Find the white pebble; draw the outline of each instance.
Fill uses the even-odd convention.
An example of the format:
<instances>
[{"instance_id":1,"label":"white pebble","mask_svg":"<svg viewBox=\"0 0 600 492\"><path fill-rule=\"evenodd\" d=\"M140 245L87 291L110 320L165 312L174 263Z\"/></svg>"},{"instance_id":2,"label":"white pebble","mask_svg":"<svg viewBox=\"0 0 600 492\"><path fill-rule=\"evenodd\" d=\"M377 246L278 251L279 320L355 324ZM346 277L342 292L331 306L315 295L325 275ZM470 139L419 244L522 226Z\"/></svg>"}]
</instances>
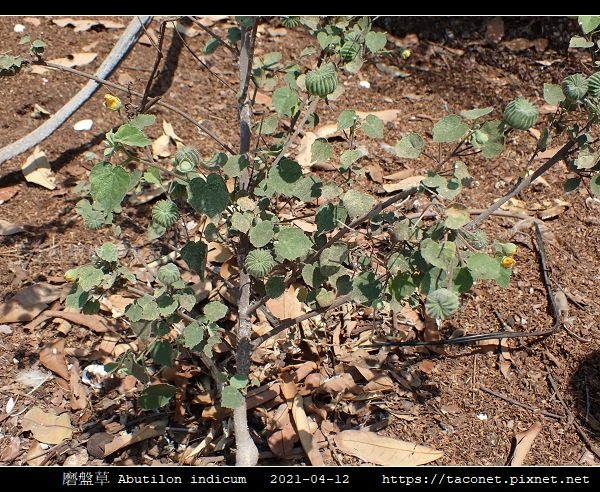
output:
<instances>
[{"instance_id":1,"label":"white pebble","mask_svg":"<svg viewBox=\"0 0 600 492\"><path fill-rule=\"evenodd\" d=\"M488 417L487 413L483 412L479 413L477 413L476 416L479 420L484 421L485 421L489 418Z\"/></svg>"},{"instance_id":2,"label":"white pebble","mask_svg":"<svg viewBox=\"0 0 600 492\"><path fill-rule=\"evenodd\" d=\"M25 31L25 26L21 24L16 24L14 27L14 32L19 33L21 33Z\"/></svg>"},{"instance_id":3,"label":"white pebble","mask_svg":"<svg viewBox=\"0 0 600 492\"><path fill-rule=\"evenodd\" d=\"M73 129L77 131L87 131L91 129L93 125L93 121L90 119L85 119L79 121L73 125Z\"/></svg>"},{"instance_id":4,"label":"white pebble","mask_svg":"<svg viewBox=\"0 0 600 492\"><path fill-rule=\"evenodd\" d=\"M0 325L0 334L3 334L8 335L12 334L12 329L9 325L5 324L1 324L3 325Z\"/></svg>"},{"instance_id":5,"label":"white pebble","mask_svg":"<svg viewBox=\"0 0 600 492\"><path fill-rule=\"evenodd\" d=\"M363 80L361 80L358 85L360 86L358 87L365 89L369 89L371 85L369 81Z\"/></svg>"}]
</instances>

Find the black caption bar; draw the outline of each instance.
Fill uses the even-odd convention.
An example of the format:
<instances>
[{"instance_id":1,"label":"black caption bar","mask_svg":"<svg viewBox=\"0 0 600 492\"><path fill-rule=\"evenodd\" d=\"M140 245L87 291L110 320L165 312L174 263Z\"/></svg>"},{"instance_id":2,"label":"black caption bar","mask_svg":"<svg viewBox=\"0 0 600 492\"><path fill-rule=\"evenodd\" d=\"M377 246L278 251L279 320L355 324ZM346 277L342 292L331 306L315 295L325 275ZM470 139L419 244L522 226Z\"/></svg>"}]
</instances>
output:
<instances>
[{"instance_id":1,"label":"black caption bar","mask_svg":"<svg viewBox=\"0 0 600 492\"><path fill-rule=\"evenodd\" d=\"M89 489L106 491L117 490L127 492L146 490L177 491L226 489L233 491L238 488L247 492L249 487L260 492L264 490L299 490L308 491L326 488L330 490L352 490L356 487L364 488L362 492L377 490L443 491L448 490L531 490L532 485L539 491L557 489L580 491L598 489L600 482L600 469L596 467L426 467L405 468L383 467L128 467L8 467L0 469L3 490L14 490L9 486L46 491L63 491Z\"/></svg>"}]
</instances>

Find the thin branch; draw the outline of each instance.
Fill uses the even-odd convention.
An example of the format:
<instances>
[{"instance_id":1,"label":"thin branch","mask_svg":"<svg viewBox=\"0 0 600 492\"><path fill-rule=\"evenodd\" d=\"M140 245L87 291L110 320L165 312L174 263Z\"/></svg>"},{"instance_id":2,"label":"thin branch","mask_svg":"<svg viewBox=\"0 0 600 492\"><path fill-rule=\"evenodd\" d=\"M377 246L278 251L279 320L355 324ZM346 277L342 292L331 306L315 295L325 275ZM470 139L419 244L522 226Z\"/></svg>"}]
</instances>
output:
<instances>
[{"instance_id":1,"label":"thin branch","mask_svg":"<svg viewBox=\"0 0 600 492\"><path fill-rule=\"evenodd\" d=\"M323 251L335 243L341 240L346 234L365 222L373 218L379 213L397 202L415 194L419 188L413 187L397 194L381 202L373 207L372 210L348 224L348 229L343 228L336 234L330 238L325 245L320 248L307 259L305 263L312 263L319 258ZM270 298L265 296L252 304L248 309L248 314L252 314ZM283 284L287 289L298 277L299 273L291 274L289 279Z\"/></svg>"},{"instance_id":2,"label":"thin branch","mask_svg":"<svg viewBox=\"0 0 600 492\"><path fill-rule=\"evenodd\" d=\"M440 346L466 344L485 340L534 337L539 338L544 338L555 334L561 326L561 316L553 294L548 275L543 238L539 224L536 223L536 241L534 242L538 254L539 264L543 281L554 321L553 325L548 329L531 332L497 332L462 336L454 338L431 341L386 342L372 344L368 347L399 346Z\"/></svg>"},{"instance_id":3,"label":"thin branch","mask_svg":"<svg viewBox=\"0 0 600 492\"><path fill-rule=\"evenodd\" d=\"M311 114L314 112L319 101L319 97L315 97L309 104L305 114L303 118L291 137L287 140L282 149L275 160L270 166L275 167L285 155L289 149L292 144L301 132L303 127L306 123ZM308 101L304 101L300 107L299 112L303 110L307 102Z\"/></svg>"},{"instance_id":4,"label":"thin branch","mask_svg":"<svg viewBox=\"0 0 600 492\"><path fill-rule=\"evenodd\" d=\"M142 98L143 94L137 91L131 90L123 85L117 84L96 76L68 67L48 62L34 63L36 64L62 71L90 79L98 83L113 89L121 91ZM170 104L157 100L156 104L169 110L179 115L198 128L217 143L229 153L235 154L235 151L225 142L213 132L187 114L182 110Z\"/></svg>"},{"instance_id":5,"label":"thin branch","mask_svg":"<svg viewBox=\"0 0 600 492\"><path fill-rule=\"evenodd\" d=\"M525 219L532 218L528 214L503 210L498 210L491 213L490 215L495 216ZM408 214L405 217L409 219L422 218L435 218L439 216L439 214L435 212L428 212L424 214L420 213L416 213ZM488 209L470 209L469 212L470 215L480 215Z\"/></svg>"},{"instance_id":6,"label":"thin branch","mask_svg":"<svg viewBox=\"0 0 600 492\"><path fill-rule=\"evenodd\" d=\"M351 299L351 294L347 294L338 298L329 306L319 308L303 314L295 318L288 318L281 321L267 333L253 340L252 345L253 349L257 348L267 340L278 334L284 330L300 323L303 321L324 313L348 303Z\"/></svg>"},{"instance_id":7,"label":"thin branch","mask_svg":"<svg viewBox=\"0 0 600 492\"><path fill-rule=\"evenodd\" d=\"M566 158L572 149L577 143L578 137L586 133L596 120L596 117L592 117L588 121L586 125L581 131L576 138L569 141L550 158L530 175L527 176L515 185L512 190L503 197L494 203L478 216L465 226L468 229L474 229L489 217L493 213L501 207L505 203L513 197L518 194L526 188L539 177L545 173L557 163Z\"/></svg>"},{"instance_id":8,"label":"thin branch","mask_svg":"<svg viewBox=\"0 0 600 492\"><path fill-rule=\"evenodd\" d=\"M194 52L185 39L176 28L175 31L181 40L184 46L198 63L220 82L230 90L234 93L236 93L235 88L224 79L222 78L215 72Z\"/></svg>"},{"instance_id":9,"label":"thin branch","mask_svg":"<svg viewBox=\"0 0 600 492\"><path fill-rule=\"evenodd\" d=\"M159 36L158 41L158 45L155 44L148 33L144 27L144 30L148 38L154 46L157 52L152 69L145 88L140 105L140 108L144 108L146 106L147 100L149 96L152 85L156 77L157 72L161 61L163 57L162 50L165 34L166 22L162 22L160 28Z\"/></svg>"},{"instance_id":10,"label":"thin branch","mask_svg":"<svg viewBox=\"0 0 600 492\"><path fill-rule=\"evenodd\" d=\"M228 50L237 58L240 54L236 47L232 46L228 43L223 40L219 35L196 19L194 16L189 18L199 27L206 32L213 38L217 40L220 44Z\"/></svg>"},{"instance_id":11,"label":"thin branch","mask_svg":"<svg viewBox=\"0 0 600 492\"><path fill-rule=\"evenodd\" d=\"M514 399L500 393L498 393L481 385L478 387L482 391L507 402L538 414L540 414L550 418L562 420L564 416L539 409L520 402Z\"/></svg>"}]
</instances>

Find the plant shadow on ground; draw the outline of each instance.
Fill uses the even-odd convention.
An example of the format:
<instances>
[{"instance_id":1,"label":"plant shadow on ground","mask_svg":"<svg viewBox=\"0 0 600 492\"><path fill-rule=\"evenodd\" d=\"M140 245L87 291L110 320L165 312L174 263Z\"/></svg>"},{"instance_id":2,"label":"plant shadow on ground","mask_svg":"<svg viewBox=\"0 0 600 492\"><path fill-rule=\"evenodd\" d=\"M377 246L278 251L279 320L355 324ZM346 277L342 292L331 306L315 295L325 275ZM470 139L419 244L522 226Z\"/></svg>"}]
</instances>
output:
<instances>
[{"instance_id":1,"label":"plant shadow on ground","mask_svg":"<svg viewBox=\"0 0 600 492\"><path fill-rule=\"evenodd\" d=\"M576 418L583 422L590 432L590 437L597 441L600 439L600 350L594 352L580 362L570 380L570 392L572 400L575 405Z\"/></svg>"}]
</instances>

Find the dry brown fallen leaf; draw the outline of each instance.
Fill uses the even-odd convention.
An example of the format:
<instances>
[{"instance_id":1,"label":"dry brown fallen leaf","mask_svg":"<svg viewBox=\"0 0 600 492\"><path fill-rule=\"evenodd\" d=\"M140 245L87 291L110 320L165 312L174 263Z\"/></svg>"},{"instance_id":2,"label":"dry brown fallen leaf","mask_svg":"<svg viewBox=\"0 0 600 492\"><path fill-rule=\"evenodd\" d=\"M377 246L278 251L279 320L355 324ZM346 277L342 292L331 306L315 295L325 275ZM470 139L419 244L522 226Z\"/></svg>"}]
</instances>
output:
<instances>
[{"instance_id":1,"label":"dry brown fallen leaf","mask_svg":"<svg viewBox=\"0 0 600 492\"><path fill-rule=\"evenodd\" d=\"M411 176L394 183L386 183L382 184L383 190L387 193L393 193L399 191L403 191L419 185L419 183L423 180L424 176L422 175L417 175L415 176Z\"/></svg>"},{"instance_id":2,"label":"dry brown fallen leaf","mask_svg":"<svg viewBox=\"0 0 600 492\"><path fill-rule=\"evenodd\" d=\"M388 175L385 175L384 178L385 180L394 181L399 181L410 177L414 175L415 171L411 168L407 168L393 173Z\"/></svg>"},{"instance_id":3,"label":"dry brown fallen leaf","mask_svg":"<svg viewBox=\"0 0 600 492\"><path fill-rule=\"evenodd\" d=\"M172 124L163 119L162 125L163 131L163 133L171 138L174 142L183 143L183 141L175 132L173 128Z\"/></svg>"},{"instance_id":4,"label":"dry brown fallen leaf","mask_svg":"<svg viewBox=\"0 0 600 492\"><path fill-rule=\"evenodd\" d=\"M173 23L169 22L166 26L167 29L171 29L175 28L179 33L187 37L192 38L198 35L201 31L197 29L190 25L185 25L180 22L176 22L173 26Z\"/></svg>"},{"instance_id":5,"label":"dry brown fallen leaf","mask_svg":"<svg viewBox=\"0 0 600 492\"><path fill-rule=\"evenodd\" d=\"M70 385L70 407L72 411L82 410L87 407L87 393L81 381L79 371L79 366L77 363L73 363L70 372L70 377L69 381Z\"/></svg>"},{"instance_id":6,"label":"dry brown fallen leaf","mask_svg":"<svg viewBox=\"0 0 600 492\"><path fill-rule=\"evenodd\" d=\"M303 304L298 299L297 294L300 286L297 284L293 284L287 288L283 295L275 299L270 299L266 302L266 306L274 316L281 320L288 318L295 318L303 314Z\"/></svg>"},{"instance_id":7,"label":"dry brown fallen leaf","mask_svg":"<svg viewBox=\"0 0 600 492\"><path fill-rule=\"evenodd\" d=\"M365 171L370 175L371 180L379 184L382 184L384 179L383 170L379 164L374 162L364 167Z\"/></svg>"},{"instance_id":8,"label":"dry brown fallen leaf","mask_svg":"<svg viewBox=\"0 0 600 492\"><path fill-rule=\"evenodd\" d=\"M223 244L218 242L210 242L208 244L207 263L224 263L235 255L230 248Z\"/></svg>"},{"instance_id":9,"label":"dry brown fallen leaf","mask_svg":"<svg viewBox=\"0 0 600 492\"><path fill-rule=\"evenodd\" d=\"M209 15L207 16L197 17L198 22L204 26L206 27L210 27L224 20L226 20L231 16L223 15Z\"/></svg>"},{"instance_id":10,"label":"dry brown fallen leaf","mask_svg":"<svg viewBox=\"0 0 600 492\"><path fill-rule=\"evenodd\" d=\"M49 60L50 63L63 66L68 68L72 68L80 66L85 66L91 63L97 57L98 53L88 52L75 52L65 57ZM44 74L52 70L39 65L33 65L31 68L31 72L37 74Z\"/></svg>"},{"instance_id":11,"label":"dry brown fallen leaf","mask_svg":"<svg viewBox=\"0 0 600 492\"><path fill-rule=\"evenodd\" d=\"M0 236L7 236L25 232L25 230L17 225L2 219L0 219Z\"/></svg>"},{"instance_id":12,"label":"dry brown fallen leaf","mask_svg":"<svg viewBox=\"0 0 600 492\"><path fill-rule=\"evenodd\" d=\"M267 30L268 34L273 37L286 36L288 32L288 30L284 27L277 27L269 28L268 26Z\"/></svg>"},{"instance_id":13,"label":"dry brown fallen leaf","mask_svg":"<svg viewBox=\"0 0 600 492\"><path fill-rule=\"evenodd\" d=\"M327 139L338 136L342 135L342 131L338 127L337 123L329 123L320 126L314 130L314 132L318 138L323 138Z\"/></svg>"},{"instance_id":14,"label":"dry brown fallen leaf","mask_svg":"<svg viewBox=\"0 0 600 492\"><path fill-rule=\"evenodd\" d=\"M502 374L505 379L509 380L511 365L512 367L512 360L509 348L507 339L503 339L500 341L499 362L499 367Z\"/></svg>"},{"instance_id":15,"label":"dry brown fallen leaf","mask_svg":"<svg viewBox=\"0 0 600 492\"><path fill-rule=\"evenodd\" d=\"M556 113L556 112L558 108L556 105L544 104L539 107L540 113L542 115L552 114ZM539 155L536 157L539 158Z\"/></svg>"},{"instance_id":16,"label":"dry brown fallen leaf","mask_svg":"<svg viewBox=\"0 0 600 492\"><path fill-rule=\"evenodd\" d=\"M169 147L171 138L167 135L163 134L152 142L152 154L155 159L168 157L171 153Z\"/></svg>"},{"instance_id":17,"label":"dry brown fallen leaf","mask_svg":"<svg viewBox=\"0 0 600 492\"><path fill-rule=\"evenodd\" d=\"M282 397L286 400L287 403L291 405L291 403L299 391L295 379L295 374L287 371L281 375L280 389Z\"/></svg>"},{"instance_id":18,"label":"dry brown fallen leaf","mask_svg":"<svg viewBox=\"0 0 600 492\"><path fill-rule=\"evenodd\" d=\"M93 19L75 19L68 17L64 18L56 18L52 19L52 22L60 27L73 26L75 32L87 31L92 27L99 25L107 29L120 29L125 27L125 25L111 20Z\"/></svg>"},{"instance_id":19,"label":"dry brown fallen leaf","mask_svg":"<svg viewBox=\"0 0 600 492\"><path fill-rule=\"evenodd\" d=\"M290 412L287 404L285 402L275 410L272 421L276 426L267 439L267 442L271 451L277 456L282 458L288 456L299 438L290 418Z\"/></svg>"},{"instance_id":20,"label":"dry brown fallen leaf","mask_svg":"<svg viewBox=\"0 0 600 492\"><path fill-rule=\"evenodd\" d=\"M40 19L33 17L25 17L24 16L23 21L31 24L37 27L37 25L38 27L41 23Z\"/></svg>"},{"instance_id":21,"label":"dry brown fallen leaf","mask_svg":"<svg viewBox=\"0 0 600 492\"><path fill-rule=\"evenodd\" d=\"M259 91L256 94L255 99L255 103L263 105L269 107L272 105L272 97L269 95Z\"/></svg>"},{"instance_id":22,"label":"dry brown fallen leaf","mask_svg":"<svg viewBox=\"0 0 600 492\"><path fill-rule=\"evenodd\" d=\"M68 456L63 463L62 466L66 467L70 467L83 466L87 464L89 459L89 455L85 447L81 447L76 449L74 453Z\"/></svg>"},{"instance_id":23,"label":"dry brown fallen leaf","mask_svg":"<svg viewBox=\"0 0 600 492\"><path fill-rule=\"evenodd\" d=\"M546 220L557 217L567 210L567 207L563 205L556 205L546 209L539 212L538 211L538 215L541 220Z\"/></svg>"},{"instance_id":24,"label":"dry brown fallen leaf","mask_svg":"<svg viewBox=\"0 0 600 492\"><path fill-rule=\"evenodd\" d=\"M56 179L52 172L50 165L45 153L38 146L21 167L21 169L26 181L37 184L51 190L56 189Z\"/></svg>"},{"instance_id":25,"label":"dry brown fallen leaf","mask_svg":"<svg viewBox=\"0 0 600 492\"><path fill-rule=\"evenodd\" d=\"M357 385L352 376L348 373L342 373L344 374L337 375L327 379L323 382L320 388L325 391L334 395L343 395L343 393L350 393L357 394L361 393L361 389Z\"/></svg>"},{"instance_id":26,"label":"dry brown fallen leaf","mask_svg":"<svg viewBox=\"0 0 600 492\"><path fill-rule=\"evenodd\" d=\"M94 61L98 54L91 52L75 52L65 57L56 59L50 60L50 62L70 68L78 66L85 66L89 64Z\"/></svg>"},{"instance_id":27,"label":"dry brown fallen leaf","mask_svg":"<svg viewBox=\"0 0 600 492\"><path fill-rule=\"evenodd\" d=\"M381 371L373 370L359 365L354 367L362 376L367 382L362 388L364 392L386 392L394 390L394 384L392 379Z\"/></svg>"},{"instance_id":28,"label":"dry brown fallen leaf","mask_svg":"<svg viewBox=\"0 0 600 492\"><path fill-rule=\"evenodd\" d=\"M0 204L7 202L9 200L17 194L19 190L19 186L17 185L13 185L11 186L7 186L0 189Z\"/></svg>"},{"instance_id":29,"label":"dry brown fallen leaf","mask_svg":"<svg viewBox=\"0 0 600 492\"><path fill-rule=\"evenodd\" d=\"M118 318L124 315L126 307L134 301L134 298L127 297L117 294L113 294L106 297L103 297L100 302L101 309L105 310L110 311L113 318Z\"/></svg>"},{"instance_id":30,"label":"dry brown fallen leaf","mask_svg":"<svg viewBox=\"0 0 600 492\"><path fill-rule=\"evenodd\" d=\"M18 457L21 452L21 439L17 436L13 436L10 440L8 444L4 447L0 453L0 462L9 463L13 461Z\"/></svg>"},{"instance_id":31,"label":"dry brown fallen leaf","mask_svg":"<svg viewBox=\"0 0 600 492\"><path fill-rule=\"evenodd\" d=\"M298 152L295 160L299 163L302 168L309 168L313 162L311 158L311 151L312 145L319 137L313 132L307 131L304 135L300 141L298 148Z\"/></svg>"},{"instance_id":32,"label":"dry brown fallen leaf","mask_svg":"<svg viewBox=\"0 0 600 492\"><path fill-rule=\"evenodd\" d=\"M246 398L246 403L248 410L255 408L265 403L274 399L278 396L280 392L280 387L278 382L272 382L257 388L248 391Z\"/></svg>"},{"instance_id":33,"label":"dry brown fallen leaf","mask_svg":"<svg viewBox=\"0 0 600 492\"><path fill-rule=\"evenodd\" d=\"M388 109L389 110L374 111L370 112L356 111L356 113L361 119L365 119L368 115L373 115L379 118L385 123L390 123L395 121L398 117L400 110Z\"/></svg>"},{"instance_id":34,"label":"dry brown fallen leaf","mask_svg":"<svg viewBox=\"0 0 600 492\"><path fill-rule=\"evenodd\" d=\"M380 436L372 432L361 430L347 430L335 435L335 442L341 451L371 463L383 466L417 466L434 461L442 457L444 453L432 448L392 438Z\"/></svg>"},{"instance_id":35,"label":"dry brown fallen leaf","mask_svg":"<svg viewBox=\"0 0 600 492\"><path fill-rule=\"evenodd\" d=\"M62 378L68 381L70 377L70 373L68 369L64 354L65 343L65 339L61 339L47 345L40 351L39 355L40 363L49 370L53 372Z\"/></svg>"},{"instance_id":36,"label":"dry brown fallen leaf","mask_svg":"<svg viewBox=\"0 0 600 492\"><path fill-rule=\"evenodd\" d=\"M112 442L106 444L104 448L104 458L114 453L123 448L148 439L159 436L165 433L166 427L168 420L166 419L160 419L142 426L133 434L125 433L114 438Z\"/></svg>"},{"instance_id":37,"label":"dry brown fallen leaf","mask_svg":"<svg viewBox=\"0 0 600 492\"><path fill-rule=\"evenodd\" d=\"M23 417L22 422L22 427L24 431L31 431L34 438L43 443L48 444L59 444L67 439L71 439L73 432L68 412L60 415L56 415L45 412L40 408L34 405Z\"/></svg>"},{"instance_id":38,"label":"dry brown fallen leaf","mask_svg":"<svg viewBox=\"0 0 600 492\"><path fill-rule=\"evenodd\" d=\"M75 313L64 311L48 310L43 315L47 317L57 317L88 328L97 333L103 333L109 331L109 327L108 323L112 320L106 320L102 316L96 315L90 315L79 313Z\"/></svg>"},{"instance_id":39,"label":"dry brown fallen leaf","mask_svg":"<svg viewBox=\"0 0 600 492\"><path fill-rule=\"evenodd\" d=\"M318 448L313 441L313 433L310 431L309 422L303 406L303 399L300 395L296 395L293 401L291 410L294 422L303 448L312 465L315 466L324 466L325 464Z\"/></svg>"},{"instance_id":40,"label":"dry brown fallen leaf","mask_svg":"<svg viewBox=\"0 0 600 492\"><path fill-rule=\"evenodd\" d=\"M20 321L30 321L40 313L47 308L49 303L59 298L63 287L44 283L39 283L25 288L3 303L0 303L0 323L10 323Z\"/></svg>"},{"instance_id":41,"label":"dry brown fallen leaf","mask_svg":"<svg viewBox=\"0 0 600 492\"><path fill-rule=\"evenodd\" d=\"M535 158L537 160L545 160L550 158L554 156L561 148L561 146L558 146L551 148L537 154Z\"/></svg>"},{"instance_id":42,"label":"dry brown fallen leaf","mask_svg":"<svg viewBox=\"0 0 600 492\"><path fill-rule=\"evenodd\" d=\"M515 445L513 453L509 460L509 466L521 466L523 465L527 454L531 448L535 439L543 427L538 421L529 427L526 431L515 434Z\"/></svg>"},{"instance_id":43,"label":"dry brown fallen leaf","mask_svg":"<svg viewBox=\"0 0 600 492\"><path fill-rule=\"evenodd\" d=\"M28 449L25 458L26 463L31 466L39 466L43 464L46 458L47 450L47 446L42 446L42 444L36 440L32 440L33 442Z\"/></svg>"}]
</instances>

